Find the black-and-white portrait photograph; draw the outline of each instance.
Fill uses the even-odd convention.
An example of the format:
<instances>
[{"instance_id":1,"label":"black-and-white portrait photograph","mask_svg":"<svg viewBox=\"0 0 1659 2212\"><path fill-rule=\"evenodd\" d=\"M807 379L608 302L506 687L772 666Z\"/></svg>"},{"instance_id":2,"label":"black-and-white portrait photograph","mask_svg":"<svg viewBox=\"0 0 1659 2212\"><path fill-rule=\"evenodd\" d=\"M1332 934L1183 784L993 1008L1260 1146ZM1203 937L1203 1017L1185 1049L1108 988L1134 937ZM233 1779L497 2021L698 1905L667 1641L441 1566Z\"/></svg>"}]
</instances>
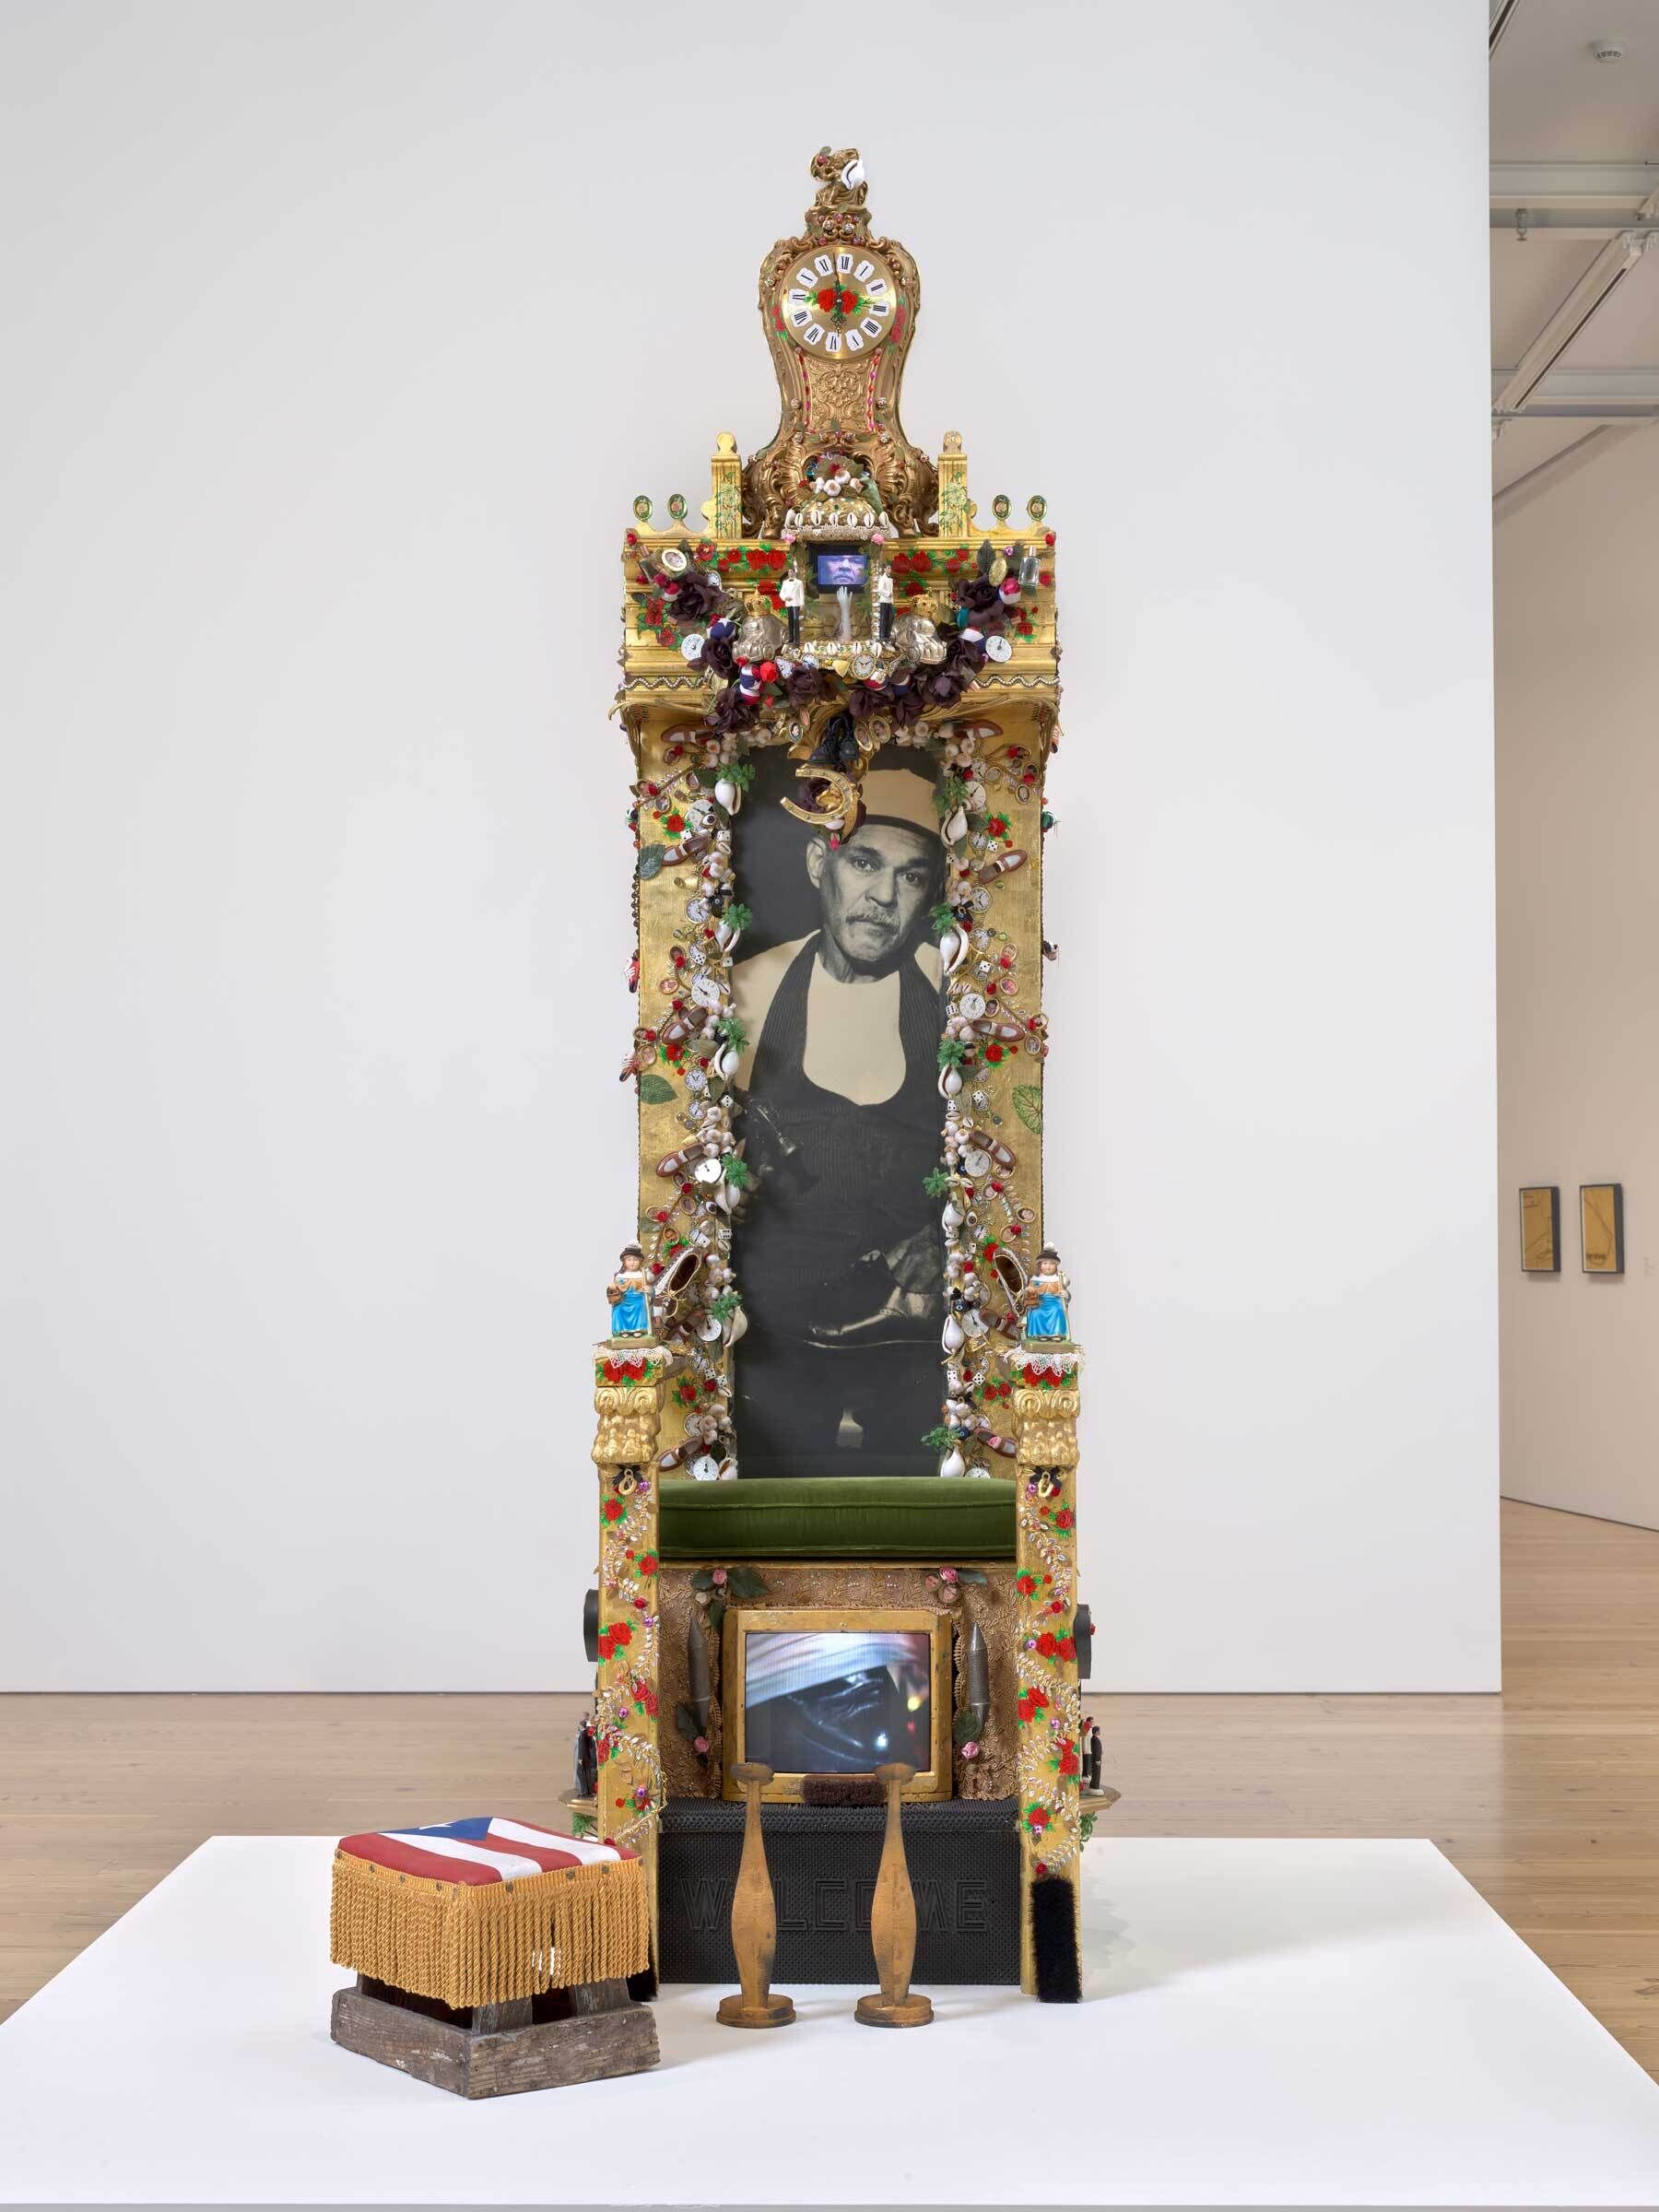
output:
<instances>
[{"instance_id":1,"label":"black-and-white portrait photograph","mask_svg":"<svg viewBox=\"0 0 1659 2212\"><path fill-rule=\"evenodd\" d=\"M921 1440L939 1420L943 1248L938 1205L924 1188L940 1151L937 1050L942 1025L939 960L929 922L944 880L933 775L913 752L889 747L876 756L864 783L865 820L838 845L777 804L802 789L785 755L764 753L737 825L735 859L741 897L752 912L734 971L734 1000L748 1037L737 1079L746 1105L742 1126L756 1192L737 1235L735 1256L749 1326L735 1361L738 1466L743 1476L932 1475L936 1462Z\"/></svg>"}]
</instances>

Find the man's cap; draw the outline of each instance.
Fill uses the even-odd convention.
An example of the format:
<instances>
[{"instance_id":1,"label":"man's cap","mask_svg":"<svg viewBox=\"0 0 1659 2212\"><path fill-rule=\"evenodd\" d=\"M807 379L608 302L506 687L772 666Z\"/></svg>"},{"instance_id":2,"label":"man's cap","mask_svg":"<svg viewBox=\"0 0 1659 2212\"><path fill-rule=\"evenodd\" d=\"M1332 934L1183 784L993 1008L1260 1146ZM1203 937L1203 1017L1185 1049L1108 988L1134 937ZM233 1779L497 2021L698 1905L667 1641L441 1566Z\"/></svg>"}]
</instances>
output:
<instances>
[{"instance_id":1,"label":"man's cap","mask_svg":"<svg viewBox=\"0 0 1659 2212\"><path fill-rule=\"evenodd\" d=\"M930 776L904 770L882 769L870 771L864 779L861 794L869 824L883 823L920 830L937 836L940 819L934 803L935 782Z\"/></svg>"}]
</instances>

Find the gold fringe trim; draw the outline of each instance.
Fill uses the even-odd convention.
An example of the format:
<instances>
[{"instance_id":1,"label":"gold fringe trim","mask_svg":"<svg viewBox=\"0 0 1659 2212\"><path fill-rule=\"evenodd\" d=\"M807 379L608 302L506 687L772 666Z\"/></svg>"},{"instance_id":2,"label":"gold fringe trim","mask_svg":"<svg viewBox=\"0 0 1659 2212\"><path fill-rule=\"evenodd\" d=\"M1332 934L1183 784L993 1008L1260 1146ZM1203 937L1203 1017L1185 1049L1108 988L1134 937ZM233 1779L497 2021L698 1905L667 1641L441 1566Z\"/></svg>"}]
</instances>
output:
<instances>
[{"instance_id":1,"label":"gold fringe trim","mask_svg":"<svg viewBox=\"0 0 1659 2212\"><path fill-rule=\"evenodd\" d=\"M331 1959L336 1965L458 2008L502 2003L559 1987L626 1977L649 1964L651 1912L640 1860L604 1861L492 1884L447 1883L394 1871L336 1851L332 1869Z\"/></svg>"}]
</instances>

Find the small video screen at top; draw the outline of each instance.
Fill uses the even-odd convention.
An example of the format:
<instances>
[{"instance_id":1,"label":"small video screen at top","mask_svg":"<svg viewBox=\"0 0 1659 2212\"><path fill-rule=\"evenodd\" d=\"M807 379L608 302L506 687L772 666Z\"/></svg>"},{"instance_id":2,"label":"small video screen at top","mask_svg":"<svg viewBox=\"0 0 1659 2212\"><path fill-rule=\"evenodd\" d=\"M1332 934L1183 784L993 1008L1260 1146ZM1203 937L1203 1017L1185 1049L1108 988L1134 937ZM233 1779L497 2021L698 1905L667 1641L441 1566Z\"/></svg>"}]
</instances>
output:
<instances>
[{"instance_id":1,"label":"small video screen at top","mask_svg":"<svg viewBox=\"0 0 1659 2212\"><path fill-rule=\"evenodd\" d=\"M818 585L823 590L832 590L843 587L861 588L866 581L868 556L865 552L819 550L816 555Z\"/></svg>"}]
</instances>

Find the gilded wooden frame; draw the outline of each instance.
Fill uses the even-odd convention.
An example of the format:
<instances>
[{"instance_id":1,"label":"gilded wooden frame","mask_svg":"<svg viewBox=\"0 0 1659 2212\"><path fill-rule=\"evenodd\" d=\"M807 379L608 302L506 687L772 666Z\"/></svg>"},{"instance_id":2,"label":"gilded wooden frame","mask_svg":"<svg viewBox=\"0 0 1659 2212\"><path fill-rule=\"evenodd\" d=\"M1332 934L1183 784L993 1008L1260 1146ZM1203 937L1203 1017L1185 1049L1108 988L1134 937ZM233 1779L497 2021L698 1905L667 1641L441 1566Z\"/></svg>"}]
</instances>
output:
<instances>
[{"instance_id":1,"label":"gilded wooden frame","mask_svg":"<svg viewBox=\"0 0 1659 2212\"><path fill-rule=\"evenodd\" d=\"M984 773L987 812L1006 817L1024 865L999 872L982 845L971 846L976 925L985 933L953 977L947 1016L974 979L1012 992L1033 1043L978 1057L961 1125L985 1130L1014 1156L1012 1164L965 1181L962 1147L942 1163L951 1175L947 1287L971 1274L994 1319L1002 1312L988 1248L1004 1240L1030 1256L1044 1242L1041 1142L1045 1030L1041 1008L1044 792L1048 757L1059 732L1053 538L1038 499L1018 525L1000 495L987 523L971 497L961 437L948 431L935 464L897 432L897 389L867 421L804 404L781 372L784 427L749 478L729 432L717 438L700 532L677 494L659 529L642 495L621 549L622 682L616 705L632 749L638 812L634 899L638 959L634 1049L623 1072L636 1078L640 1159L634 1224L650 1263L673 1264L674 1241L696 1222L665 1163L688 1144L685 1085L664 1053L677 973L688 958L688 903L724 865L723 894L736 897L724 807L700 856L660 828L711 759L737 763L753 746L790 745L801 759L818 735L816 710L792 728L776 713L739 740L712 747L708 715L718 687L686 657L652 581L688 554L746 613L764 602L784 551L774 538L787 476L815 443L850 441L865 457L898 524L883 557L906 565L905 611L952 623L955 582L979 559L1008 566L1017 546L1036 547L1041 573L1006 660L984 665L957 702L927 712L924 740L956 774ZM1067 1345L1063 1357L993 1335L981 1338L965 1460L1000 1469L1011 1459L1019 1486L1016 1535L1020 1612L1019 1816L1025 1885L1057 1877L1076 1887L1084 1828L1078 1788L1080 1703L1070 1623L1076 1606L1077 1351ZM600 1660L594 1705L602 1763L595 1804L599 1833L652 1853L663 1793L655 1659L656 1484L685 1477L688 1426L729 1396L735 1330L688 1344L666 1315L644 1389L618 1383L603 1364L616 1346L597 1347L596 1395L627 1398L626 1418L602 1413L598 1462L601 1497ZM824 154L813 165L822 188L807 226L823 236L867 235L856 157ZM763 265L760 312L771 343L769 276L799 241L782 241ZM629 1465L605 1441L627 1434L630 1452L649 1426L651 1454ZM935 508L906 512L905 499L932 483ZM1023 1985L1036 1986L1025 1913ZM912 264L907 275L912 322L920 293ZM715 967L730 981L729 944ZM898 241L874 240L890 261Z\"/></svg>"}]
</instances>

